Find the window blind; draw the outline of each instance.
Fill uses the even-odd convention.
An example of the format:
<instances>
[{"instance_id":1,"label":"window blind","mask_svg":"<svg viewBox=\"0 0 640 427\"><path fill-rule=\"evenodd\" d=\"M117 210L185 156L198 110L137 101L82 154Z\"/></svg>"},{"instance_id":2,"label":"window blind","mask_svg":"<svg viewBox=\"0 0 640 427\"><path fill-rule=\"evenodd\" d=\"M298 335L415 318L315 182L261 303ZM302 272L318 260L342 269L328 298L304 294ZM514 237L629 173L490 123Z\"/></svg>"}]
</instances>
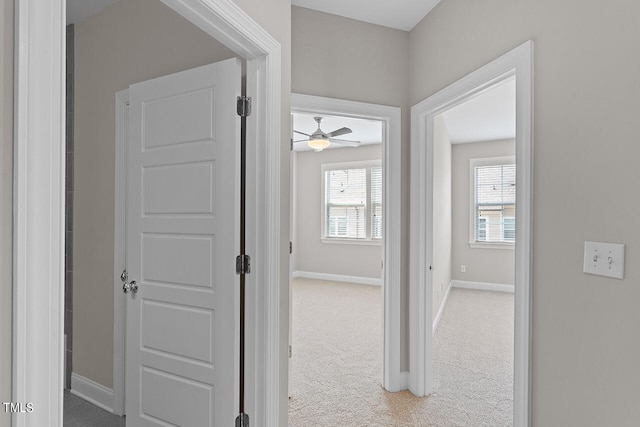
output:
<instances>
[{"instance_id":1,"label":"window blind","mask_svg":"<svg viewBox=\"0 0 640 427\"><path fill-rule=\"evenodd\" d=\"M500 242L515 242L515 212L516 190L516 174L515 165L502 165L480 166L475 167L474 189L475 193L474 203L475 225L475 241Z\"/></svg>"},{"instance_id":2,"label":"window blind","mask_svg":"<svg viewBox=\"0 0 640 427\"><path fill-rule=\"evenodd\" d=\"M366 209L367 191L366 168L356 168L354 169L330 170L325 172L325 237L366 238Z\"/></svg>"},{"instance_id":3,"label":"window blind","mask_svg":"<svg viewBox=\"0 0 640 427\"><path fill-rule=\"evenodd\" d=\"M382 239L382 167L371 167L371 200L370 205L371 227L371 239Z\"/></svg>"}]
</instances>

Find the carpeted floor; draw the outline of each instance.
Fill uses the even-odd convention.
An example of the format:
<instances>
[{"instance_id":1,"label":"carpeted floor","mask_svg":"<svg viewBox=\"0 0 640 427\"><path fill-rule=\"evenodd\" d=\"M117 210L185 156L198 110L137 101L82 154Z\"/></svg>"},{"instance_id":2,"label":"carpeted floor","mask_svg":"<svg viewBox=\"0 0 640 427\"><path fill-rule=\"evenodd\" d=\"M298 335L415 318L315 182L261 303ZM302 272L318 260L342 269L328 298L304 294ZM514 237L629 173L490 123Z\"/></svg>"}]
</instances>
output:
<instances>
[{"instance_id":1,"label":"carpeted floor","mask_svg":"<svg viewBox=\"0 0 640 427\"><path fill-rule=\"evenodd\" d=\"M500 427L512 425L513 387L513 294L496 292L452 289L435 338L435 362L436 392L429 397L417 398L409 392L389 393L381 387L382 359L382 296L380 287L295 278L293 285L292 375L289 406L289 426L375 426Z\"/></svg>"}]
</instances>

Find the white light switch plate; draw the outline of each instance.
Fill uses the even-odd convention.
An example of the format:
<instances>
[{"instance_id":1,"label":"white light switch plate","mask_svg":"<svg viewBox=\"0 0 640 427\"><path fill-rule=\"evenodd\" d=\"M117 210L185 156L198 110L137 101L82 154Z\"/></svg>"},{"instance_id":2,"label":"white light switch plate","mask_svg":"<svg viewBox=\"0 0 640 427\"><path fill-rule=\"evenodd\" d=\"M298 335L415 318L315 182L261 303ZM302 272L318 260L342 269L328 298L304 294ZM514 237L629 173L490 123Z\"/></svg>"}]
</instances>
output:
<instances>
[{"instance_id":1,"label":"white light switch plate","mask_svg":"<svg viewBox=\"0 0 640 427\"><path fill-rule=\"evenodd\" d=\"M584 258L584 267L583 271L586 273L605 276L619 279L623 279L624 275L624 244L619 244L592 242L585 241Z\"/></svg>"}]
</instances>

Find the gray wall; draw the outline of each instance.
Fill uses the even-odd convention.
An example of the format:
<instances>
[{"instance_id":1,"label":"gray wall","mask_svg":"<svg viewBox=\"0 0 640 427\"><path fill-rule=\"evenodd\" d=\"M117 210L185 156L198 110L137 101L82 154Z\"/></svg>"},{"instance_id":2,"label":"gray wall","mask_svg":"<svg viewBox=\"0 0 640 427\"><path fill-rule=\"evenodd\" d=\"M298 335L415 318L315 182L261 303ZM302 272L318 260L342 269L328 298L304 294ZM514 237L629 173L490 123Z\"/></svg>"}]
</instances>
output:
<instances>
[{"instance_id":1,"label":"gray wall","mask_svg":"<svg viewBox=\"0 0 640 427\"><path fill-rule=\"evenodd\" d=\"M461 144L452 145L452 169L453 173L452 190L453 216L452 275L455 280L503 284L514 284L515 262L514 249L471 248L469 244L470 239L469 226L471 211L470 203L471 199L470 188L470 159L488 157L511 156L515 155L515 140L504 140ZM466 269L465 274L460 271L460 265L465 265Z\"/></svg>"},{"instance_id":2,"label":"gray wall","mask_svg":"<svg viewBox=\"0 0 640 427\"><path fill-rule=\"evenodd\" d=\"M65 175L65 282L64 291L65 295L64 312L64 333L67 340L65 348L65 388L70 389L71 385L73 337L72 321L73 309L73 190L74 186L73 177L73 154L74 100L74 28L72 24L66 26L66 123L65 140L66 152Z\"/></svg>"},{"instance_id":3,"label":"gray wall","mask_svg":"<svg viewBox=\"0 0 640 427\"><path fill-rule=\"evenodd\" d=\"M409 87L408 82L409 68L409 33L293 6L291 10L292 45L291 82L292 92L400 107L402 111L402 134L400 143L402 147L401 208L402 238L401 242L402 276L401 296L403 304L401 348L401 370L408 370L408 330L407 326L408 306L408 257L409 237L408 231L409 215Z\"/></svg>"},{"instance_id":4,"label":"gray wall","mask_svg":"<svg viewBox=\"0 0 640 427\"><path fill-rule=\"evenodd\" d=\"M334 163L364 160L374 160L381 159L381 144L353 148L331 149L320 152L309 151L294 153L297 173L292 176L296 184L296 191L294 197L294 216L296 220L296 228L294 244L294 251L296 255L296 262L293 266L293 271L299 271L334 274L380 279L381 275L382 246L378 244L369 245L337 243L325 243L321 242L322 222L322 178L322 163Z\"/></svg>"},{"instance_id":5,"label":"gray wall","mask_svg":"<svg viewBox=\"0 0 640 427\"><path fill-rule=\"evenodd\" d=\"M434 135L433 208L433 266L432 279L433 289L432 313L434 320L437 315L447 289L451 281L452 259L452 150L446 123L441 114L434 118Z\"/></svg>"},{"instance_id":6,"label":"gray wall","mask_svg":"<svg viewBox=\"0 0 640 427\"><path fill-rule=\"evenodd\" d=\"M74 167L75 183L74 196L73 347L73 371L111 389L113 377L114 225L115 157L115 92L127 88L130 84L232 57L232 53L161 3L154 0L124 0L75 25L75 120Z\"/></svg>"},{"instance_id":7,"label":"gray wall","mask_svg":"<svg viewBox=\"0 0 640 427\"><path fill-rule=\"evenodd\" d=\"M444 0L411 33L411 103L416 103L529 39L535 41L534 88L534 131L532 337L532 426L634 426L640 418L640 368L640 341L638 337L640 289L640 273L634 261L640 256L640 241L638 184L640 180L638 132L640 56L638 52L640 3L629 0L619 0L605 4L596 0L535 1L490 0L486 1ZM626 243L626 262L624 281L582 274L584 240Z\"/></svg>"},{"instance_id":8,"label":"gray wall","mask_svg":"<svg viewBox=\"0 0 640 427\"><path fill-rule=\"evenodd\" d=\"M13 172L12 168L13 152L13 7L13 1L4 1L0 6L0 293L2 297L0 301L0 402L11 402L12 313L12 194ZM4 408L0 408L0 427L8 427L10 423L10 415L4 412Z\"/></svg>"}]
</instances>

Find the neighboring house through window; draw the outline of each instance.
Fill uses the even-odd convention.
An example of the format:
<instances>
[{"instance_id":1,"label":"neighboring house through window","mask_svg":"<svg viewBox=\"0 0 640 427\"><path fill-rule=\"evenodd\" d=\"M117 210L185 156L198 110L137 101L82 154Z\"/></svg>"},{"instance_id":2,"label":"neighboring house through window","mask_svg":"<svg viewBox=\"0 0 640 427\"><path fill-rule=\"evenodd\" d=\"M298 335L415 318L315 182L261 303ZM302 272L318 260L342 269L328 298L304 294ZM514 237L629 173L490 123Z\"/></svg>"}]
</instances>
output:
<instances>
[{"instance_id":1,"label":"neighboring house through window","mask_svg":"<svg viewBox=\"0 0 640 427\"><path fill-rule=\"evenodd\" d=\"M516 176L515 161L514 156L490 158L471 159L470 164L471 186L471 207L470 244L480 246L498 244L514 245L515 239Z\"/></svg>"},{"instance_id":2,"label":"neighboring house through window","mask_svg":"<svg viewBox=\"0 0 640 427\"><path fill-rule=\"evenodd\" d=\"M356 162L328 164L322 165L324 191L322 239L331 240L348 240L364 242L372 242L379 241L382 237L382 171L380 160Z\"/></svg>"}]
</instances>

